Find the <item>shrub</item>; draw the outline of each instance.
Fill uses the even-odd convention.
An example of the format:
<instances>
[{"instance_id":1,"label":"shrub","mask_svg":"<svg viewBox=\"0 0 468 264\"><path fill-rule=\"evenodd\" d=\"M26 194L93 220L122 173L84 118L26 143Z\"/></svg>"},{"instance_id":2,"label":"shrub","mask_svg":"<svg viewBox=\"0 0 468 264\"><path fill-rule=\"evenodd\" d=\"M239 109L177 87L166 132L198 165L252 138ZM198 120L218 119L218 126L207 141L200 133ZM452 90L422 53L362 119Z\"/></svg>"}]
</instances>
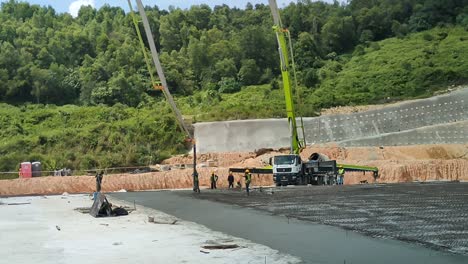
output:
<instances>
[{"instance_id":1,"label":"shrub","mask_svg":"<svg viewBox=\"0 0 468 264\"><path fill-rule=\"evenodd\" d=\"M223 77L219 83L218 84L219 88L219 92L224 93L232 93L240 91L241 87L242 87L240 83L235 80L234 78L228 77Z\"/></svg>"},{"instance_id":2,"label":"shrub","mask_svg":"<svg viewBox=\"0 0 468 264\"><path fill-rule=\"evenodd\" d=\"M430 34L428 33L424 33L423 35L423 39L427 41L431 41L435 38Z\"/></svg>"}]
</instances>

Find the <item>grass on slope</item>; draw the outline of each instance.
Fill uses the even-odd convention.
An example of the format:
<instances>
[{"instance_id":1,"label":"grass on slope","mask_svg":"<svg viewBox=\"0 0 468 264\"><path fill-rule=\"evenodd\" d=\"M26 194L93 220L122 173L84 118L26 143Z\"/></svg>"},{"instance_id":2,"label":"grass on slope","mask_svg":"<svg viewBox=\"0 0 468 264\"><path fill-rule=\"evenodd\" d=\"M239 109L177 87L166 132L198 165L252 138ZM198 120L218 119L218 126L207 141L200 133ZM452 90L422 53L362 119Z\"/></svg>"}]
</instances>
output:
<instances>
[{"instance_id":1,"label":"grass on slope","mask_svg":"<svg viewBox=\"0 0 468 264\"><path fill-rule=\"evenodd\" d=\"M148 165L167 157L171 154L185 151L184 136L176 130L177 125L167 106L163 104L159 107L138 109L119 105L111 107L104 106L82 107L69 105L60 107L39 105L29 105L16 107L0 103L0 157L0 171L16 171L21 161L31 161L38 160L42 162L44 170L53 170L57 168L87 169L123 166Z\"/></svg>"},{"instance_id":2,"label":"grass on slope","mask_svg":"<svg viewBox=\"0 0 468 264\"><path fill-rule=\"evenodd\" d=\"M178 104L181 108L181 111L185 114L193 117L194 121L234 120L239 119L266 118L281 117L285 116L285 107L283 91L278 89L271 90L270 85L260 85L244 87L240 92L232 94L221 94L214 91L205 91L199 92L193 96L178 99Z\"/></svg>"},{"instance_id":3,"label":"grass on slope","mask_svg":"<svg viewBox=\"0 0 468 264\"><path fill-rule=\"evenodd\" d=\"M339 105L360 104L372 104L385 101L391 101L430 96L437 90L444 89L451 84L467 83L468 79L468 32L461 27L450 27L448 28L437 28L408 36L403 39L392 38L370 44L368 48L357 47L352 57L344 56L336 61L330 61L320 70L319 74L323 80L321 84L306 100L315 107L327 107Z\"/></svg>"}]
</instances>

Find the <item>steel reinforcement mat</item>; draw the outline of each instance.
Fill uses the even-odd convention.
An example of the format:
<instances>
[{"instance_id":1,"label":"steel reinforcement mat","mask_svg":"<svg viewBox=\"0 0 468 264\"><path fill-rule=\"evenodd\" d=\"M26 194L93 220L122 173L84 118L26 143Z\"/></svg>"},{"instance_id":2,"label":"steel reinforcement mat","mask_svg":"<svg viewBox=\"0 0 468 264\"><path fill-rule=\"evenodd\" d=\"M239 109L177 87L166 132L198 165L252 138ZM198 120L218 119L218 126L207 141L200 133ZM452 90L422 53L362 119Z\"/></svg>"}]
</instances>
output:
<instances>
[{"instance_id":1,"label":"steel reinforcement mat","mask_svg":"<svg viewBox=\"0 0 468 264\"><path fill-rule=\"evenodd\" d=\"M468 183L414 183L410 184L374 185L340 186L317 186L255 189L248 197L244 192L223 190L219 191L203 191L197 198L205 199L267 211L273 214L334 226L358 232L373 237L394 239L423 245L430 248L459 254L468 255Z\"/></svg>"}]
</instances>

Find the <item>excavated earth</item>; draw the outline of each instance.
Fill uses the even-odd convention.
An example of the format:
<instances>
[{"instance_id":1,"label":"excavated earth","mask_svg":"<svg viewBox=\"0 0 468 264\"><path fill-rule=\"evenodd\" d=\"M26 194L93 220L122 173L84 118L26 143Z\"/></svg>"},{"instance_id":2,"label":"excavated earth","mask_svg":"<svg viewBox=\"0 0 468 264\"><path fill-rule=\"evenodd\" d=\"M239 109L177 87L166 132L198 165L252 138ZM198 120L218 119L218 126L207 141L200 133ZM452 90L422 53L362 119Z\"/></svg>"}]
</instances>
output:
<instances>
[{"instance_id":1,"label":"excavated earth","mask_svg":"<svg viewBox=\"0 0 468 264\"><path fill-rule=\"evenodd\" d=\"M326 145L306 148L301 154L305 159L315 152L321 153L341 163L366 165L379 167L379 176L377 183L390 183L440 181L468 181L468 144L458 145L429 145L386 147L353 147L345 148L334 145ZM163 162L162 167L170 167L172 170L137 174L114 174L105 176L103 182L103 191L107 192L118 191L123 189L128 191L164 189L192 188L192 170L189 166L193 159L190 155L173 157ZM91 176L70 176L66 177L44 177L29 179L0 180L0 195L5 196L20 195L78 193L89 193L95 191L95 178ZM220 178L218 185L219 189L227 187L227 174L230 167L243 168L262 167L268 164L269 157L281 153L281 151L267 150L260 150L255 153L219 153L203 154L198 157L200 180L201 186L209 186L209 176L214 170ZM345 184L357 184L361 182L374 183L374 179L371 173L355 173L346 173ZM272 175L253 175L253 186L268 186L273 184ZM236 174L236 180L242 181L242 175Z\"/></svg>"}]
</instances>

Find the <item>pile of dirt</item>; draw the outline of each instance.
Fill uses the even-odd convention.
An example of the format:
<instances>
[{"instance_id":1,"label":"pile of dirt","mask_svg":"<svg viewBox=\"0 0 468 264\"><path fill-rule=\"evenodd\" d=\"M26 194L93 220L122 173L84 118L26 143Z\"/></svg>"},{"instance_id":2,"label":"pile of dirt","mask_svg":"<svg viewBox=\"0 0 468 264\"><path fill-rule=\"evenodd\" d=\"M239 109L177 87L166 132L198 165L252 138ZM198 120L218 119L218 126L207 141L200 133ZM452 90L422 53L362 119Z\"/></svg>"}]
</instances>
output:
<instances>
[{"instance_id":1,"label":"pile of dirt","mask_svg":"<svg viewBox=\"0 0 468 264\"><path fill-rule=\"evenodd\" d=\"M197 154L197 161L198 165L206 166L210 165L207 163L213 163L217 166L224 167L229 167L236 163L242 162L247 159L255 157L256 155L255 153L236 152L232 153L217 153ZM178 155L165 160L161 163L164 165L172 165L189 164L193 164L193 155Z\"/></svg>"}]
</instances>

